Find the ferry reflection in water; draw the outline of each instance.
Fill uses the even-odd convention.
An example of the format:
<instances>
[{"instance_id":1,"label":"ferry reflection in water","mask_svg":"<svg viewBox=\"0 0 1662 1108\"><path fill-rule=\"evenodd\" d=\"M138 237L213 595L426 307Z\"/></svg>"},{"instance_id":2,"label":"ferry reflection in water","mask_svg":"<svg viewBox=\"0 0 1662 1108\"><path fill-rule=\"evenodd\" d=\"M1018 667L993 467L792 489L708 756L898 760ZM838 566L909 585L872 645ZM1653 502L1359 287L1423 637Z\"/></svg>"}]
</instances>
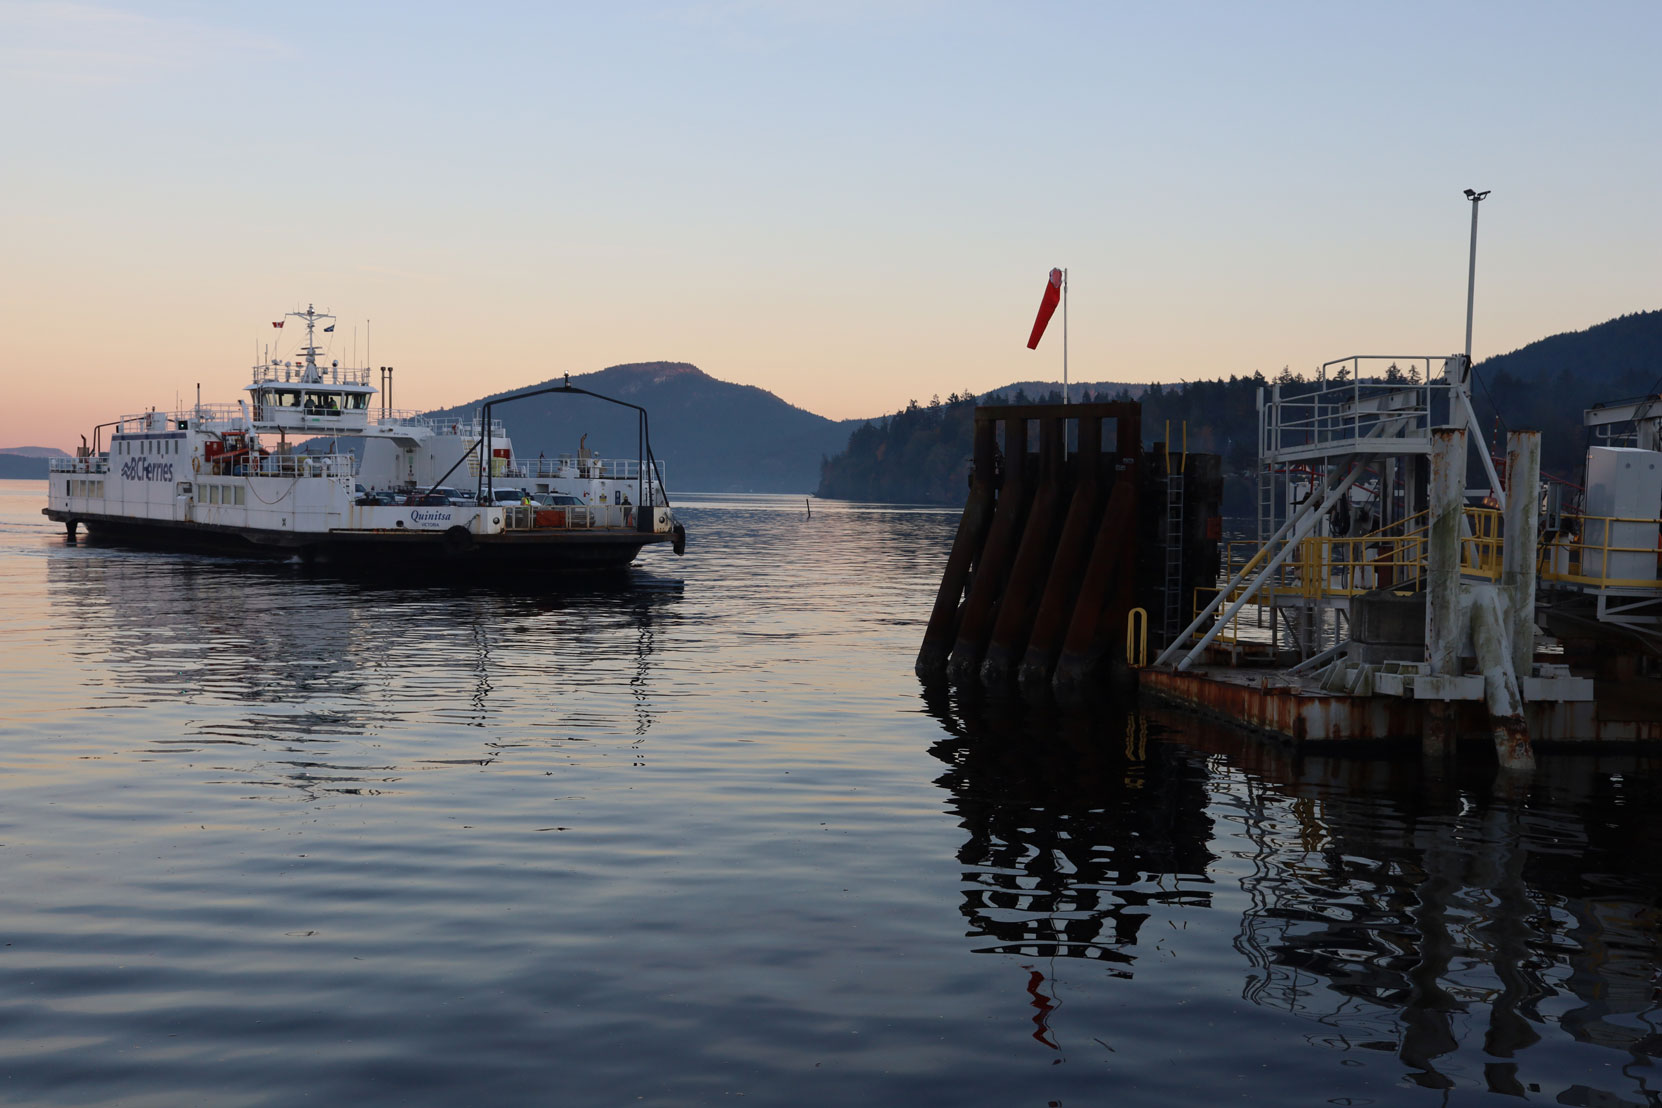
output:
<instances>
[{"instance_id":1,"label":"ferry reflection in water","mask_svg":"<svg viewBox=\"0 0 1662 1108\"><path fill-rule=\"evenodd\" d=\"M925 703L949 734L932 751L951 768L939 778L964 829L962 907L976 951L1028 957L1035 1038L1054 1049L1063 1032L1107 1046L1124 1023L1110 1017L1099 1027L1067 1027L1067 1007L1046 995L1062 959L1092 960L1120 979L1171 971L1154 960L1185 908L1232 915L1242 1000L1309 1022L1310 1044L1398 1058L1401 1078L1434 1090L1470 1086L1525 1097L1547 1087L1564 1104L1657 1104L1662 1090L1654 1065L1662 1053L1662 834L1656 764L1631 757L1547 757L1532 784L1511 790L1481 768L1442 778L1410 762L1288 756L1278 749L1167 711L1062 715L965 702L932 690ZM1562 1075L1589 1071L1622 1076L1599 1084L1565 1083ZM1567 1064L1563 1050L1574 1043L1603 1053Z\"/></svg>"},{"instance_id":2,"label":"ferry reflection in water","mask_svg":"<svg viewBox=\"0 0 1662 1108\"><path fill-rule=\"evenodd\" d=\"M172 710L176 724L172 737L153 736L142 753L186 755L246 748L254 758L236 759L240 785L295 787L309 794L385 792L414 767L488 764L510 746L526 744L454 728L482 729L528 714L527 699L566 736L544 742L581 742L571 731L646 736L656 716L651 668L657 622L679 595L679 583L642 575L628 580L607 576L566 588L382 581L325 575L289 564L134 553L95 548L51 558L47 575L53 619L76 634L92 698L119 712L146 703L146 711ZM479 737L471 751L453 737L471 733ZM443 733L452 737L430 747L422 738Z\"/></svg>"}]
</instances>

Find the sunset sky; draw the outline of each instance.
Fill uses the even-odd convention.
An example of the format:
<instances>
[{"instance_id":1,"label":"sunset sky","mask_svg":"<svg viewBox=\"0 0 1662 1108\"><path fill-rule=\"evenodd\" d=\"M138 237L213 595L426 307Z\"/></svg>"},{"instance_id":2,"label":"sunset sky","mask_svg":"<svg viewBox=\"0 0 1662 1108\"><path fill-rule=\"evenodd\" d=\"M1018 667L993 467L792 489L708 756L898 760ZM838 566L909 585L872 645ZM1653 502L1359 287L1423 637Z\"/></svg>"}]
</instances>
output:
<instances>
[{"instance_id":1,"label":"sunset sky","mask_svg":"<svg viewBox=\"0 0 1662 1108\"><path fill-rule=\"evenodd\" d=\"M0 195L6 204L0 239L0 446L72 446L94 423L176 399L234 400L258 349L281 313L313 303L340 316L332 356L364 363L364 320L373 321L369 364L397 365L399 406L439 407L548 378L637 360L682 360L832 418L879 415L916 398L1061 374L1060 333L1030 353L1024 343L1050 266L1068 266L1073 380L1178 380L1299 369L1352 353L1445 354L1463 343L1470 187L1494 191L1481 208L1475 353L1479 358L1632 311L1662 307L1659 3L997 3L838 0L606 4L0 3Z\"/></svg>"}]
</instances>

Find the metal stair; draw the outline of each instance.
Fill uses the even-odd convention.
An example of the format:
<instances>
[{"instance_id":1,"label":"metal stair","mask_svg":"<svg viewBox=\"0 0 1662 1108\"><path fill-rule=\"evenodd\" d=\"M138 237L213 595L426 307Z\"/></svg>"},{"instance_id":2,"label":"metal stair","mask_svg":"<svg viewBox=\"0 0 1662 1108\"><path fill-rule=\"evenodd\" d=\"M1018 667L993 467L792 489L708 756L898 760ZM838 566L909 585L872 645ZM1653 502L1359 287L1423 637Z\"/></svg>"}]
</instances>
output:
<instances>
[{"instance_id":1,"label":"metal stair","mask_svg":"<svg viewBox=\"0 0 1662 1108\"><path fill-rule=\"evenodd\" d=\"M1167 643L1188 621L1184 616L1182 600L1184 529L1184 475L1180 472L1166 474L1166 508L1164 538L1164 567L1162 637Z\"/></svg>"}]
</instances>

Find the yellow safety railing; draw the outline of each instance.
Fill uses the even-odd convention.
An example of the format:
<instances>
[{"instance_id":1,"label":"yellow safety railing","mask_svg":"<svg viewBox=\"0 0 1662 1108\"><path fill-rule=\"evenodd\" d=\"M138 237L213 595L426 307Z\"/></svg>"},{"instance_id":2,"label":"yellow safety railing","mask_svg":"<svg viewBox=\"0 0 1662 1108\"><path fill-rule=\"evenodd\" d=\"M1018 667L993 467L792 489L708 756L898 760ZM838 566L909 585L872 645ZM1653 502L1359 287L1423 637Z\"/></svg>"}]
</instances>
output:
<instances>
[{"instance_id":1,"label":"yellow safety railing","mask_svg":"<svg viewBox=\"0 0 1662 1108\"><path fill-rule=\"evenodd\" d=\"M1423 588L1427 559L1427 511L1360 536L1305 538L1259 590L1254 603L1273 607L1277 598L1334 599L1387 588L1402 595ZM1538 567L1539 580L1594 588L1653 589L1662 594L1662 518L1583 517L1578 535L1556 537L1541 545ZM1460 542L1462 575L1500 579L1503 555L1503 513L1495 508L1466 508ZM1266 561L1273 551L1254 541L1233 541L1222 544L1223 574L1229 579ZM1255 605L1248 604L1234 615L1216 637L1226 645L1241 641L1240 622ZM1219 590L1217 586L1196 588L1193 613L1197 617ZM1245 577L1225 598L1221 611L1245 592Z\"/></svg>"},{"instance_id":2,"label":"yellow safety railing","mask_svg":"<svg viewBox=\"0 0 1662 1108\"><path fill-rule=\"evenodd\" d=\"M1589 516L1580 518L1579 534L1558 536L1542 544L1538 572L1541 580L1596 588L1651 589L1662 591L1662 519L1642 517L1605 517Z\"/></svg>"},{"instance_id":3,"label":"yellow safety railing","mask_svg":"<svg viewBox=\"0 0 1662 1108\"><path fill-rule=\"evenodd\" d=\"M1497 581L1501 573L1503 540L1503 514L1499 509L1485 508L1467 508L1461 541L1461 573L1486 577Z\"/></svg>"}]
</instances>

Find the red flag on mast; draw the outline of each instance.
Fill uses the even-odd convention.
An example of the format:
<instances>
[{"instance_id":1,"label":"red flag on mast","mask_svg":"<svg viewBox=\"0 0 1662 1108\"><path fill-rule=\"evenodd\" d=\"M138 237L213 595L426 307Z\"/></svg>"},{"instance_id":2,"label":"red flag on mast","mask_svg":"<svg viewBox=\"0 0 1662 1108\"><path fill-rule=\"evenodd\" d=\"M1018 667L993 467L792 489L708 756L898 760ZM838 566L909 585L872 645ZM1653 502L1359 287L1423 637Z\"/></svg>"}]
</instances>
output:
<instances>
[{"instance_id":1,"label":"red flag on mast","mask_svg":"<svg viewBox=\"0 0 1662 1108\"><path fill-rule=\"evenodd\" d=\"M1060 268L1053 268L1050 272L1039 310L1027 345L1028 349L1036 349L1054 312L1060 301L1063 273Z\"/></svg>"},{"instance_id":2,"label":"red flag on mast","mask_svg":"<svg viewBox=\"0 0 1662 1108\"><path fill-rule=\"evenodd\" d=\"M285 321L273 321L272 326L275 328L282 328Z\"/></svg>"}]
</instances>

